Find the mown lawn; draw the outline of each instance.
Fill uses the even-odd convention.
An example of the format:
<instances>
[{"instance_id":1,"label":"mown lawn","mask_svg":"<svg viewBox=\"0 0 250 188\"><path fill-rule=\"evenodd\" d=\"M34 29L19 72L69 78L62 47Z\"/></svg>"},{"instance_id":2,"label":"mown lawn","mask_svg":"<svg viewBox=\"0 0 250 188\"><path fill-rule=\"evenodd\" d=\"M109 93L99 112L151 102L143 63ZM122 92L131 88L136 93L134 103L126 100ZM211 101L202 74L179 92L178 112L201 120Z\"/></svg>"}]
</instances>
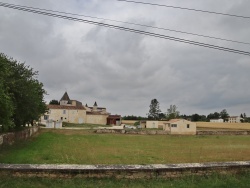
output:
<instances>
[{"instance_id":1,"label":"mown lawn","mask_svg":"<svg viewBox=\"0 0 250 188\"><path fill-rule=\"evenodd\" d=\"M58 164L62 163L73 164L153 164L176 163L209 162L220 161L239 161L250 160L250 136L180 136L158 135L147 135L101 134L96 134L89 131L75 130L76 131L66 130L43 130L38 136L34 137L30 140L18 143L8 148L0 148L0 163L20 163L24 164L28 163L39 164Z\"/></svg>"},{"instance_id":2,"label":"mown lawn","mask_svg":"<svg viewBox=\"0 0 250 188\"><path fill-rule=\"evenodd\" d=\"M54 179L46 178L34 178L12 177L8 175L0 175L0 188L4 188L8 187L15 188L41 188L45 187L62 188L75 188L79 187L98 188L98 187L105 188L125 188L129 187L138 188L150 187L161 188L175 187L180 188L217 188L215 187L221 188L225 187L226 188L230 187L241 188L245 188L249 187L250 183L250 171L241 174L233 175L221 175L215 174L211 176L207 177L192 176L175 179L139 179L135 180L125 179L115 179L111 178L105 179L93 179L88 178L84 179L77 178L69 179L64 179L58 178Z\"/></svg>"}]
</instances>

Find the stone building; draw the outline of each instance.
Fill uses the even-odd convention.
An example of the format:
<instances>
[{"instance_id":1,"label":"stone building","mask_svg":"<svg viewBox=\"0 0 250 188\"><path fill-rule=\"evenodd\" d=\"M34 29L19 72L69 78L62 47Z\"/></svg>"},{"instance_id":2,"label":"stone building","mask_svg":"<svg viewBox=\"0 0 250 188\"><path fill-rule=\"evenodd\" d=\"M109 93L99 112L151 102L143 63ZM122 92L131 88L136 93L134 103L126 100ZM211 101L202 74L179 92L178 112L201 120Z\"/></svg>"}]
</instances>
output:
<instances>
[{"instance_id":1,"label":"stone building","mask_svg":"<svg viewBox=\"0 0 250 188\"><path fill-rule=\"evenodd\" d=\"M107 123L108 118L110 115L104 107L98 107L97 102L94 103L93 107L88 107L87 103L84 107L80 101L75 100L71 100L68 95L66 91L59 102L59 105L47 105L48 109L48 110L41 118L41 123L46 124L46 121L51 120L56 121L60 121L72 123L80 123L78 124L84 123L97 124L106 125Z\"/></svg>"},{"instance_id":2,"label":"stone building","mask_svg":"<svg viewBox=\"0 0 250 188\"><path fill-rule=\"evenodd\" d=\"M195 135L196 133L196 123L189 121L188 121L184 119L172 119L163 125L163 130L167 131L171 134L178 135Z\"/></svg>"}]
</instances>

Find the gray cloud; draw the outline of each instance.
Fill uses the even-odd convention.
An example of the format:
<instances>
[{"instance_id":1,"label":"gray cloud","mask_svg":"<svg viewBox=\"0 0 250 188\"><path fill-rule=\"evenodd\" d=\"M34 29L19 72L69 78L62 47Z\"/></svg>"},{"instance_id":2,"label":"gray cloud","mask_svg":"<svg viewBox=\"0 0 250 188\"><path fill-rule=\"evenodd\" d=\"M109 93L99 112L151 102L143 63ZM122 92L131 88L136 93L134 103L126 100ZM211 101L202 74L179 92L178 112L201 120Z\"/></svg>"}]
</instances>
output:
<instances>
[{"instance_id":1,"label":"gray cloud","mask_svg":"<svg viewBox=\"0 0 250 188\"><path fill-rule=\"evenodd\" d=\"M8 9L0 7L0 51L21 61L25 61L29 65L39 71L39 77L49 94L45 100L59 99L66 89L71 97L92 106L96 100L100 106L106 106L109 111L115 114L127 115L132 114L145 116L148 111L151 99L157 98L164 113L171 104L176 104L179 108L180 112L185 114L200 113L206 114L226 108L231 115L238 115L243 112L250 115L250 89L248 85L250 65L250 58L246 56L199 47L132 33L38 15ZM154 26L163 27L236 40L249 41L250 26L247 19L242 19L166 8L138 5L115 1L53 1L49 0L36 2L28 0L23 0L22 5L32 6L75 13L139 23ZM201 9L249 16L248 13L249 1L245 0L236 1L228 0L217 1L213 0L206 2L195 0L182 2L178 1L162 1L158 0L157 3ZM206 43L249 51L249 45L242 45L193 36L123 24L104 21L106 23L144 30ZM13 0L9 3L22 4L18 1Z\"/></svg>"}]
</instances>

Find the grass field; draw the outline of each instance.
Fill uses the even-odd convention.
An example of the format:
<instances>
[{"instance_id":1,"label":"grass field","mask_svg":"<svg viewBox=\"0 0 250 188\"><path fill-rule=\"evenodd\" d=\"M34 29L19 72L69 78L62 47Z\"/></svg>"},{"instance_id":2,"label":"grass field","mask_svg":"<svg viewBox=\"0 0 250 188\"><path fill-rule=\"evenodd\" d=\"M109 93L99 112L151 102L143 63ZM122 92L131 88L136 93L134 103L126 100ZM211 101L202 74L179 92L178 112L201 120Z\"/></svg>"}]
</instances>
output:
<instances>
[{"instance_id":1,"label":"grass field","mask_svg":"<svg viewBox=\"0 0 250 188\"><path fill-rule=\"evenodd\" d=\"M209 177L202 177L192 176L175 179L140 179L136 180L122 179L79 179L81 178L66 179L56 178L58 179L40 178L24 178L16 177L14 178L5 174L6 175L0 175L0 188L4 188L8 187L15 188L15 187L22 188L40 188L44 187L63 188L72 188L81 187L96 188L100 187L105 188L118 188L116 187L125 188L129 187L136 188L151 187L162 188L168 187L187 188L213 188L217 187L221 188L225 187L226 188L230 187L245 188L249 187L250 183L250 172L246 172L241 174L235 175L221 175L215 174Z\"/></svg>"},{"instance_id":2,"label":"grass field","mask_svg":"<svg viewBox=\"0 0 250 188\"><path fill-rule=\"evenodd\" d=\"M111 127L111 125L107 125L93 124L86 124L88 123L81 124L77 124L71 123L63 122L63 127L72 127L85 128L89 128L90 129L100 127Z\"/></svg>"},{"instance_id":3,"label":"grass field","mask_svg":"<svg viewBox=\"0 0 250 188\"><path fill-rule=\"evenodd\" d=\"M40 164L97 164L153 164L176 163L227 161L239 161L250 160L250 136L180 136L158 135L141 135L97 134L85 130L42 130L42 133L28 141L18 143L10 147L0 149L0 163L21 163L25 164L29 163Z\"/></svg>"}]
</instances>

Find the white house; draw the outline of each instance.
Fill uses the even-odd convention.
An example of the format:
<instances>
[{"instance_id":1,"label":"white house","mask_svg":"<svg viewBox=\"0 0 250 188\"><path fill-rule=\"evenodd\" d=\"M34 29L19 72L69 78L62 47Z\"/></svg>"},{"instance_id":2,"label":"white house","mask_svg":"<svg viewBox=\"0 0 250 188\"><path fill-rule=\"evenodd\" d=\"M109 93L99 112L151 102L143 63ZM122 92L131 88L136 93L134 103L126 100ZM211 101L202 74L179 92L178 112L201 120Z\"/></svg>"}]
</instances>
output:
<instances>
[{"instance_id":1,"label":"white house","mask_svg":"<svg viewBox=\"0 0 250 188\"><path fill-rule=\"evenodd\" d=\"M164 124L163 130L170 132L170 134L177 135L196 135L196 123L182 119L173 119Z\"/></svg>"},{"instance_id":2,"label":"white house","mask_svg":"<svg viewBox=\"0 0 250 188\"><path fill-rule=\"evenodd\" d=\"M239 120L243 119L239 116L231 116L228 118L228 122L231 123L240 123L241 121Z\"/></svg>"},{"instance_id":3,"label":"white house","mask_svg":"<svg viewBox=\"0 0 250 188\"><path fill-rule=\"evenodd\" d=\"M225 121L222 119L210 119L210 122L219 123L223 123Z\"/></svg>"}]
</instances>

